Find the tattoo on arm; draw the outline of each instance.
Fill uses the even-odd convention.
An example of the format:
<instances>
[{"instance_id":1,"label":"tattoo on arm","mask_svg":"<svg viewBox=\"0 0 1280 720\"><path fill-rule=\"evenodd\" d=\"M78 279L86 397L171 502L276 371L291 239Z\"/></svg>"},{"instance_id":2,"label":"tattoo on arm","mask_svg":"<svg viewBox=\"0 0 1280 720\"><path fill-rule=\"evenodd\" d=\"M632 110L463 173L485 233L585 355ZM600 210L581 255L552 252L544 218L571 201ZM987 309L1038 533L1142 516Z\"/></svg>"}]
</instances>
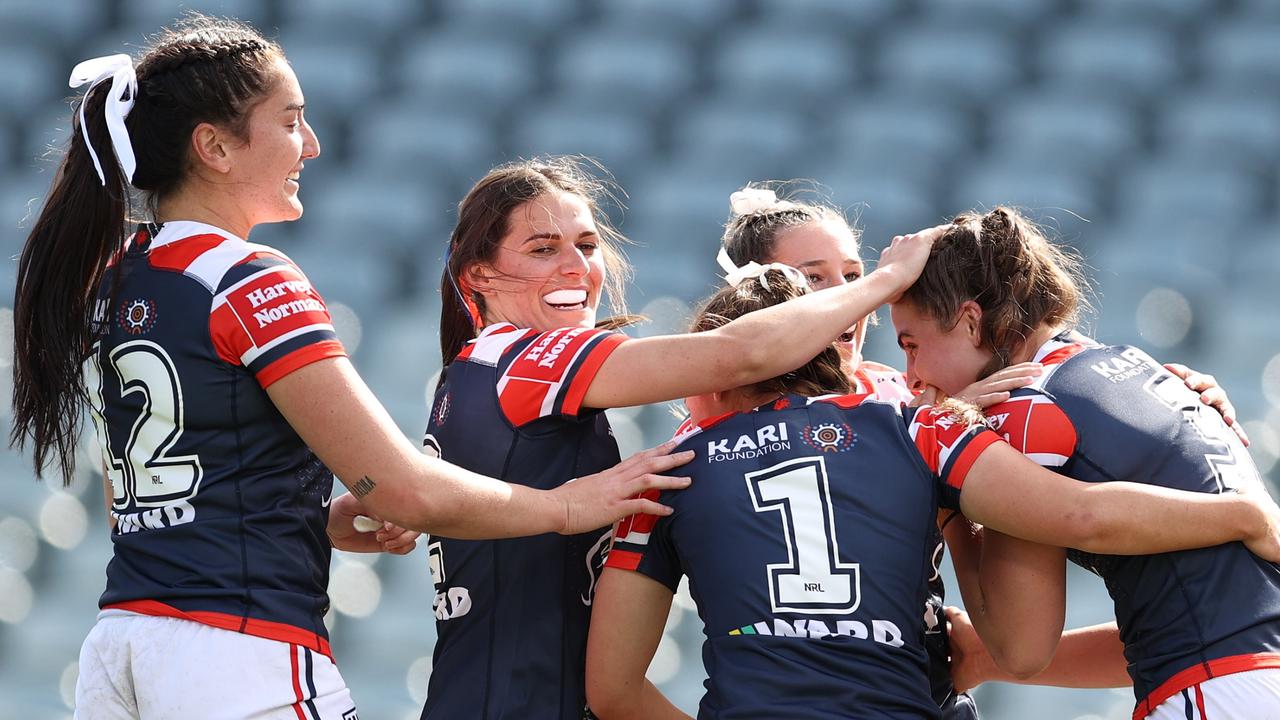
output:
<instances>
[{"instance_id":1,"label":"tattoo on arm","mask_svg":"<svg viewBox=\"0 0 1280 720\"><path fill-rule=\"evenodd\" d=\"M362 498L366 496L375 489L375 483L370 477L365 476L353 485L351 489L352 493L358 498Z\"/></svg>"}]
</instances>

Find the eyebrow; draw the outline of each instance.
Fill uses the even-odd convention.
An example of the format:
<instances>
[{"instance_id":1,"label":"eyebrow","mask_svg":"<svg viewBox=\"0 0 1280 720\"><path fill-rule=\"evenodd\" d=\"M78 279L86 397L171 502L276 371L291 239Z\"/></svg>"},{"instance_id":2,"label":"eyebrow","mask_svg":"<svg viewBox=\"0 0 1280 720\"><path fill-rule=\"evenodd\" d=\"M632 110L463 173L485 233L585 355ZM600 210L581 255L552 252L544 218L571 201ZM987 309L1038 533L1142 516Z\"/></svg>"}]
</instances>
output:
<instances>
[{"instance_id":1,"label":"eyebrow","mask_svg":"<svg viewBox=\"0 0 1280 720\"><path fill-rule=\"evenodd\" d=\"M545 232L532 235L522 241L522 245L536 240L545 239L557 240L563 237L558 233ZM598 232L587 230L580 233L578 239L586 237L597 236Z\"/></svg>"}]
</instances>

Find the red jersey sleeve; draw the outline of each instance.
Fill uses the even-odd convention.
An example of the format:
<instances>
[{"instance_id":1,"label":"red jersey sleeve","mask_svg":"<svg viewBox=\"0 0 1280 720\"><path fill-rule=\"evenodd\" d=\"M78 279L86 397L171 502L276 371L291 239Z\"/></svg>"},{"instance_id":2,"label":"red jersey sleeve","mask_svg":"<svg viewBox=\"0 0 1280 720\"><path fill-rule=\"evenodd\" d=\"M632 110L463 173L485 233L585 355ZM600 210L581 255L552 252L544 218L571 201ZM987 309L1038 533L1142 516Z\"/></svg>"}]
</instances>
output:
<instances>
[{"instance_id":1,"label":"red jersey sleeve","mask_svg":"<svg viewBox=\"0 0 1280 720\"><path fill-rule=\"evenodd\" d=\"M639 572L664 584L674 593L677 589L683 573L682 567L669 536L667 518L644 514L637 514L622 520L615 529L610 551L605 562L606 567ZM640 496L657 502L662 495L659 490L648 490Z\"/></svg>"},{"instance_id":2,"label":"red jersey sleeve","mask_svg":"<svg viewBox=\"0 0 1280 720\"><path fill-rule=\"evenodd\" d=\"M248 368L264 388L300 367L325 358L345 356L345 351L337 337L324 301L297 267L282 257L261 253L247 259L228 273L212 304L210 319L210 332L216 352L226 362Z\"/></svg>"},{"instance_id":3,"label":"red jersey sleeve","mask_svg":"<svg viewBox=\"0 0 1280 720\"><path fill-rule=\"evenodd\" d=\"M1077 440L1077 431L1068 416L1047 396L1038 392L1021 393L1003 403L988 408L985 412L992 429L1015 448L1043 467L1053 468L1060 467L1068 461L1075 451Z\"/></svg>"},{"instance_id":4,"label":"red jersey sleeve","mask_svg":"<svg viewBox=\"0 0 1280 720\"><path fill-rule=\"evenodd\" d=\"M929 469L948 487L958 490L962 488L966 475L979 456L992 444L1001 440L997 434L982 426L969 427L948 413L926 406L913 410L909 425L909 434Z\"/></svg>"},{"instance_id":5,"label":"red jersey sleeve","mask_svg":"<svg viewBox=\"0 0 1280 720\"><path fill-rule=\"evenodd\" d=\"M544 417L559 416L572 418L580 414L587 389L606 359L627 337L619 333L588 328L562 328L541 334L523 347L501 375L497 390L502 411L510 422L518 427Z\"/></svg>"}]
</instances>

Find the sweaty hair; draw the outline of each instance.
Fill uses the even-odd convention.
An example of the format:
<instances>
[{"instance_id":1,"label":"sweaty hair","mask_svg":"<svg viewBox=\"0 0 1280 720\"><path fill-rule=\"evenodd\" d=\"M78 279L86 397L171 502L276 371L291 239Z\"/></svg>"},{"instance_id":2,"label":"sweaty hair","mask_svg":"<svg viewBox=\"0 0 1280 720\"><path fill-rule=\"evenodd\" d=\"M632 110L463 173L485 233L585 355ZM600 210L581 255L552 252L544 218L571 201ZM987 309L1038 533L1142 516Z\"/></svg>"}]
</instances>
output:
<instances>
[{"instance_id":1,"label":"sweaty hair","mask_svg":"<svg viewBox=\"0 0 1280 720\"><path fill-rule=\"evenodd\" d=\"M955 217L949 230L935 242L921 277L902 295L900 302L910 303L945 328L954 327L962 303L972 300L981 307L980 340L995 355L983 372L983 377L1004 368L1031 334L1044 325L1060 329L1077 323L1081 308L1088 305L1083 291L1088 288L1079 257L1048 241L1040 228L1013 208L999 206L988 213L966 212Z\"/></svg>"},{"instance_id":2,"label":"sweaty hair","mask_svg":"<svg viewBox=\"0 0 1280 720\"><path fill-rule=\"evenodd\" d=\"M806 285L793 283L783 271L769 268L761 278L746 279L737 286L725 287L709 298L699 310L691 327L691 332L702 332L718 328L749 313L780 304L811 292ZM842 370L839 352L830 344L818 355L803 366L791 372L754 384L752 388L760 393L795 393L806 396L846 394L851 390L849 379Z\"/></svg>"},{"instance_id":3,"label":"sweaty hair","mask_svg":"<svg viewBox=\"0 0 1280 720\"><path fill-rule=\"evenodd\" d=\"M440 287L442 302L439 328L443 364L448 365L478 333L471 315L460 296L465 295L484 315L484 298L468 286L463 278L467 268L479 263L492 263L504 237L509 231L511 214L520 206L547 194L561 192L578 196L586 202L596 225L606 269L605 289L614 315L625 315L625 286L632 270L620 247L629 241L611 225L601 203L617 204L611 180L593 174L588 168L589 161L575 156L551 156L505 164L491 170L471 188L459 205L457 223L451 235ZM601 326L615 327L625 323L606 320ZM595 169L607 176L602 166L592 163Z\"/></svg>"},{"instance_id":4,"label":"sweaty hair","mask_svg":"<svg viewBox=\"0 0 1280 720\"><path fill-rule=\"evenodd\" d=\"M64 485L71 481L86 389L81 369L103 329L93 323L93 307L108 262L123 249L135 196L114 157L105 117L105 107L112 82L99 83L73 110L70 140L42 209L27 238L19 260L14 313L14 422L9 442L21 449L31 440L37 476L52 459L60 465ZM210 122L244 138L250 109L272 89L277 78L272 65L284 53L252 28L238 22L193 15L173 27L162 31L136 63L137 89L135 103L125 122L137 162L132 185L152 211L158 201L179 190L193 167L188 148L195 126ZM81 133L78 107L82 101L89 137L102 163L106 185L98 176Z\"/></svg>"},{"instance_id":5,"label":"sweaty hair","mask_svg":"<svg viewBox=\"0 0 1280 720\"><path fill-rule=\"evenodd\" d=\"M745 213L732 212L725 226L721 241L731 260L740 266L752 261L760 263L771 262L775 256L777 238L782 230L815 222L836 220L847 226L853 234L855 241L859 239L859 233L849 222L841 211L830 205L815 199L801 200L801 193L788 190L793 182L748 183L740 192L765 191L774 193L777 199L772 202L762 202Z\"/></svg>"}]
</instances>

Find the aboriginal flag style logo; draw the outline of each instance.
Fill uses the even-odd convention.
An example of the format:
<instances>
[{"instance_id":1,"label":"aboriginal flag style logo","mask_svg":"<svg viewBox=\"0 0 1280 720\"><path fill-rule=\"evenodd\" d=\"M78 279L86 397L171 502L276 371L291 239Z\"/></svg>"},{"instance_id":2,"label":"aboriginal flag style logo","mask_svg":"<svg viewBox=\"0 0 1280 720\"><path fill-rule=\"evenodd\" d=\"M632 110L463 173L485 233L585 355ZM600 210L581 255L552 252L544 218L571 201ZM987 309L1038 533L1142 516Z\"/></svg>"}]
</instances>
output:
<instances>
[{"instance_id":1,"label":"aboriginal flag style logo","mask_svg":"<svg viewBox=\"0 0 1280 720\"><path fill-rule=\"evenodd\" d=\"M438 401L434 410L432 419L435 426L442 426L446 421L449 414L451 403L451 394L447 391Z\"/></svg>"},{"instance_id":2,"label":"aboriginal flag style logo","mask_svg":"<svg viewBox=\"0 0 1280 720\"><path fill-rule=\"evenodd\" d=\"M155 301L147 299L136 299L123 302L118 311L118 325L131 335L141 335L151 330L156 322L157 312Z\"/></svg>"},{"instance_id":3,"label":"aboriginal flag style logo","mask_svg":"<svg viewBox=\"0 0 1280 720\"><path fill-rule=\"evenodd\" d=\"M844 452L853 447L857 441L857 435L847 423L825 423L816 425L806 425L802 431L803 441L812 448L821 452Z\"/></svg>"}]
</instances>

